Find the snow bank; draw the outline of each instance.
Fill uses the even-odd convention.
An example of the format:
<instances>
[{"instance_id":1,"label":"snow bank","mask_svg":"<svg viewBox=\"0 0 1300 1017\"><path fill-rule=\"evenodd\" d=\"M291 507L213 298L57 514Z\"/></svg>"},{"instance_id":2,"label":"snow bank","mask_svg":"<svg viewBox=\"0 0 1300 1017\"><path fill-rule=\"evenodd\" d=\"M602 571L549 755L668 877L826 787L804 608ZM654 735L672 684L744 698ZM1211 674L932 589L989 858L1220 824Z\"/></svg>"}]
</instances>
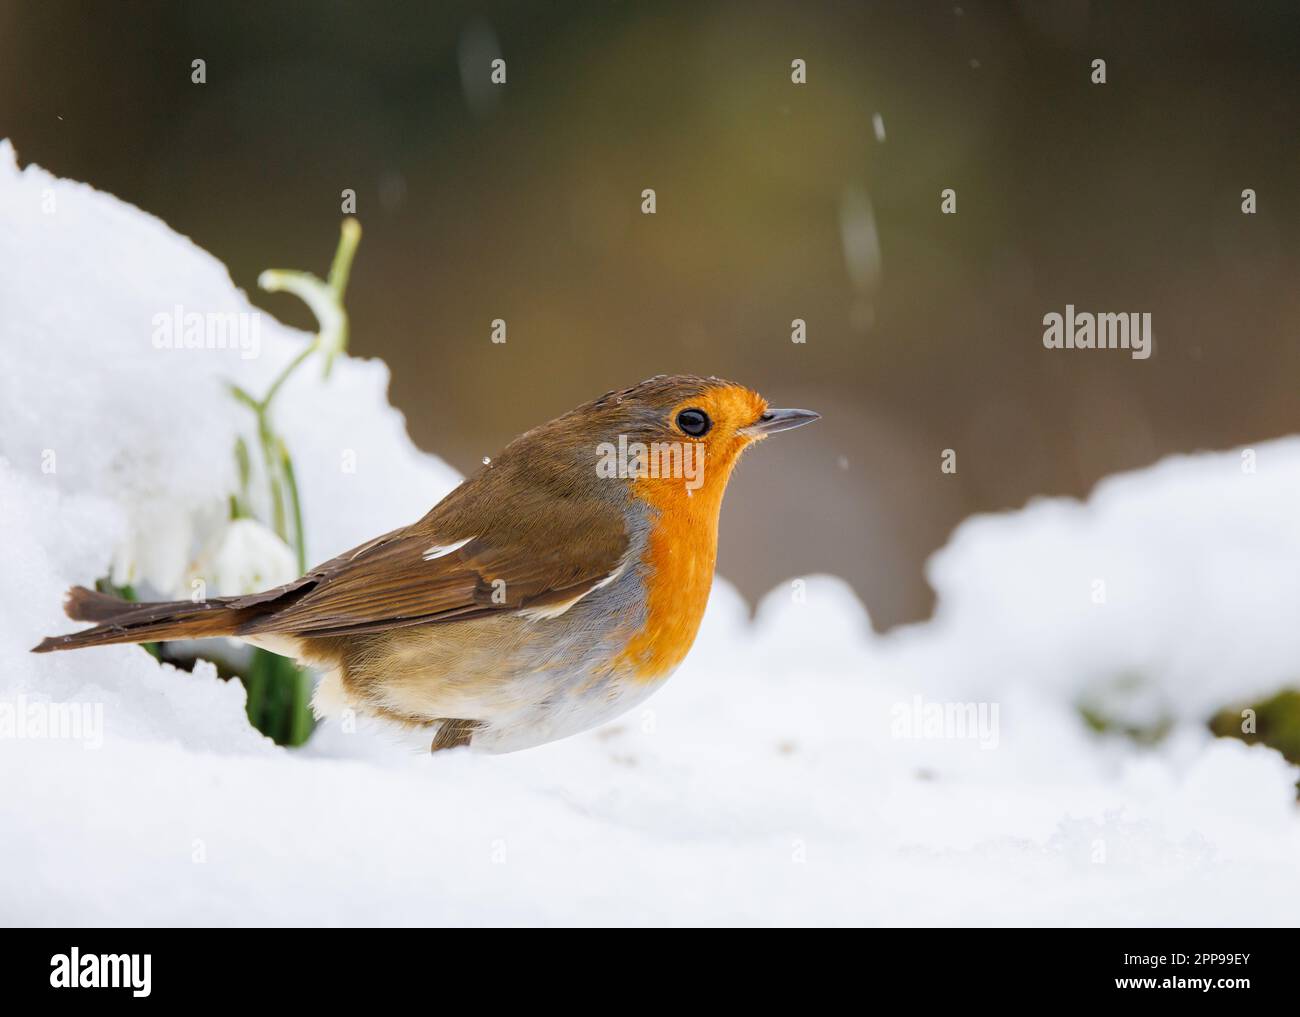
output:
<instances>
[{"instance_id":1,"label":"snow bank","mask_svg":"<svg viewBox=\"0 0 1300 1017\"><path fill-rule=\"evenodd\" d=\"M934 556L927 572L939 599L934 621L918 629L907 654L910 665L939 673L942 661L962 660L954 685L970 695L992 695L1012 685L1033 687L1052 697L1094 705L1118 721L1146 727L1165 719L1200 721L1225 704L1252 701L1300 680L1300 567L1300 437L1228 452L1171 457L1147 469L1111 477L1100 483L1085 505L1070 499L1040 500L1021 512L972 518L958 528L948 546Z\"/></svg>"},{"instance_id":2,"label":"snow bank","mask_svg":"<svg viewBox=\"0 0 1300 1017\"><path fill-rule=\"evenodd\" d=\"M152 317L171 308L252 313L220 264L157 220L87 187L17 166L12 149L0 145L0 523L6 537L0 606L0 921L20 923L1289 923L1300 908L1295 770L1271 750L1211 739L1200 724L1208 712L1296 680L1300 442L1260 444L1253 474L1237 452L1181 458L1105 482L1086 504L1056 500L964 524L930 565L940 602L934 620L878 639L844 583L815 576L772 591L751 623L735 590L719 581L694 654L662 692L616 724L560 743L504 757L415 753L381 729L323 727L303 751L278 749L246 724L241 685L220 681L209 666L181 674L129 646L36 657L25 652L41 635L66 629L58 607L64 587L101 576L112 562L160 589L175 581L203 523L229 490L233 436L245 423L222 386L230 378L257 392L306 339L263 316L258 357L231 350L157 350L151 341ZM387 397L384 365L344 358L327 383L308 367L287 387L277 417L300 470L313 560L418 516L457 480L444 463L415 451ZM1126 722L1174 721L1173 733L1155 750L1089 734L1077 717L1080 701ZM34 725L59 711L77 711L81 737L54 737Z\"/></svg>"}]
</instances>

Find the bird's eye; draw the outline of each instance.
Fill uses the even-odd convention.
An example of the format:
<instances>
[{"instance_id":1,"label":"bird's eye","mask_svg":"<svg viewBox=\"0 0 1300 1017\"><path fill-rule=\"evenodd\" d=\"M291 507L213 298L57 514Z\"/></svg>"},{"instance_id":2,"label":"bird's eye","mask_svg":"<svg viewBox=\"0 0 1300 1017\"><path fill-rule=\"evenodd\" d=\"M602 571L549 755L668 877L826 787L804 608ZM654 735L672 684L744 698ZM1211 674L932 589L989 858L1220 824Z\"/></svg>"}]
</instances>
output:
<instances>
[{"instance_id":1,"label":"bird's eye","mask_svg":"<svg viewBox=\"0 0 1300 1017\"><path fill-rule=\"evenodd\" d=\"M676 418L676 422L681 431L690 436L700 437L707 433L711 426L711 421L709 417L703 410L691 408L680 411Z\"/></svg>"}]
</instances>

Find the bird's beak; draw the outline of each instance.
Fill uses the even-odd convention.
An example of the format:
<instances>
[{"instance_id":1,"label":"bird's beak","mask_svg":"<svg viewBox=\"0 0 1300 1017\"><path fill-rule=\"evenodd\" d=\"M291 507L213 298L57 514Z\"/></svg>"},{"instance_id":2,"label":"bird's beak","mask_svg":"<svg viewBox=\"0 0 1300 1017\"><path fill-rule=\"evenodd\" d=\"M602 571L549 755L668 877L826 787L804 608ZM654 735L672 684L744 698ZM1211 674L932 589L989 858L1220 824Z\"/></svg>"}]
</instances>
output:
<instances>
[{"instance_id":1,"label":"bird's beak","mask_svg":"<svg viewBox=\"0 0 1300 1017\"><path fill-rule=\"evenodd\" d=\"M773 433L798 427L821 418L819 413L803 409L769 409L753 424L740 429L739 433L748 437L761 438Z\"/></svg>"}]
</instances>

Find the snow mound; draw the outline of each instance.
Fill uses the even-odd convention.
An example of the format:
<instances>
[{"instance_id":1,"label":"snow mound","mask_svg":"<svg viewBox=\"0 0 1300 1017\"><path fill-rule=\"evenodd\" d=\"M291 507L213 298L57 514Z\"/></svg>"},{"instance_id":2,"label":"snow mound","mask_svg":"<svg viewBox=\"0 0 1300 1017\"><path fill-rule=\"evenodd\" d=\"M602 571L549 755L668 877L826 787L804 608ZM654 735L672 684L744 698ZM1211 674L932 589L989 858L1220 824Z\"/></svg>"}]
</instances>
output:
<instances>
[{"instance_id":1,"label":"snow mound","mask_svg":"<svg viewBox=\"0 0 1300 1017\"><path fill-rule=\"evenodd\" d=\"M1295 624L1300 589L1300 437L1229 452L1172 457L1149 468L1103 480L1085 505L1068 499L1041 500L1020 512L969 519L930 563L929 577L940 599L935 619L920 631L918 657L963 660L957 684L969 694L994 693L1012 683L1034 685L1067 700L1095 703L1116 719L1147 726L1163 719L1202 720L1224 704L1250 701L1300 681L1300 627Z\"/></svg>"},{"instance_id":2,"label":"snow mound","mask_svg":"<svg viewBox=\"0 0 1300 1017\"><path fill-rule=\"evenodd\" d=\"M6 143L0 152L0 517L6 543L0 588L0 920L13 924L845 923L1290 924L1300 907L1295 771L1274 751L1208 736L1205 715L1296 681L1300 440L1260 444L1250 473L1240 452L1184 457L1104 482L1086 504L1057 500L965 523L930 565L939 603L934 620L877 638L848 586L833 577L806 576L768 594L752 623L736 590L719 580L695 650L665 689L614 725L509 757L413 753L380 728L323 726L304 750L278 749L246 724L242 688L204 665L185 675L128 646L37 657L26 652L42 635L66 630L61 591L117 567L162 590L175 583L204 523L230 491L233 439L247 424L225 390L227 380L258 392L307 338L262 315L259 351L156 349L150 323L173 308L246 315L254 310L218 262L154 218L88 187L25 168ZM328 382L307 368L287 386L276 414L299 471L313 560L418 517L458 480L451 469L414 449L387 398L384 364L341 358ZM1080 702L1127 722L1172 721L1172 733L1154 749L1091 733L1079 719Z\"/></svg>"}]
</instances>

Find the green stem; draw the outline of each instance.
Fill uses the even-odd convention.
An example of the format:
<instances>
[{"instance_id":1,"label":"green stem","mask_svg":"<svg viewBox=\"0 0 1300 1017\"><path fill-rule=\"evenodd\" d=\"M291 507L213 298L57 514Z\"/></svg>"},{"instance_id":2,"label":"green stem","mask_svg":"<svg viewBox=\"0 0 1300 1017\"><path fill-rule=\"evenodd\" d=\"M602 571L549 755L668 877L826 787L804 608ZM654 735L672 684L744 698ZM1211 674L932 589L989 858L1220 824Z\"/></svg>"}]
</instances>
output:
<instances>
[{"instance_id":1,"label":"green stem","mask_svg":"<svg viewBox=\"0 0 1300 1017\"><path fill-rule=\"evenodd\" d=\"M242 436L237 437L235 450L239 483L239 489L237 494L232 494L230 500L231 519L247 518L251 517L250 483L251 477L251 459L247 444Z\"/></svg>"},{"instance_id":2,"label":"green stem","mask_svg":"<svg viewBox=\"0 0 1300 1017\"><path fill-rule=\"evenodd\" d=\"M288 745L300 745L306 742L314 726L314 720L310 710L311 682L308 673L302 669L295 668L291 678L293 685L293 703L290 715L290 728Z\"/></svg>"},{"instance_id":3,"label":"green stem","mask_svg":"<svg viewBox=\"0 0 1300 1017\"><path fill-rule=\"evenodd\" d=\"M296 552L299 575L306 572L305 534L303 523L300 498L293 465L283 441L279 441L280 463L293 517L294 546Z\"/></svg>"},{"instance_id":4,"label":"green stem","mask_svg":"<svg viewBox=\"0 0 1300 1017\"><path fill-rule=\"evenodd\" d=\"M261 415L269 409L270 404L282 386L297 367L307 360L319 347L319 336L289 362L272 383L263 399L254 405Z\"/></svg>"},{"instance_id":5,"label":"green stem","mask_svg":"<svg viewBox=\"0 0 1300 1017\"><path fill-rule=\"evenodd\" d=\"M264 410L258 414L259 435L272 503L272 529L288 543L287 523L281 475L280 460L276 453L277 438L272 431L266 411Z\"/></svg>"},{"instance_id":6,"label":"green stem","mask_svg":"<svg viewBox=\"0 0 1300 1017\"><path fill-rule=\"evenodd\" d=\"M245 405L256 413L261 409L261 402L237 384L230 382L228 386L230 392L237 400Z\"/></svg>"},{"instance_id":7,"label":"green stem","mask_svg":"<svg viewBox=\"0 0 1300 1017\"><path fill-rule=\"evenodd\" d=\"M361 235L360 224L354 219L345 219L342 225L340 241L333 260L328 278L328 283L337 302L342 304L355 254Z\"/></svg>"}]
</instances>

